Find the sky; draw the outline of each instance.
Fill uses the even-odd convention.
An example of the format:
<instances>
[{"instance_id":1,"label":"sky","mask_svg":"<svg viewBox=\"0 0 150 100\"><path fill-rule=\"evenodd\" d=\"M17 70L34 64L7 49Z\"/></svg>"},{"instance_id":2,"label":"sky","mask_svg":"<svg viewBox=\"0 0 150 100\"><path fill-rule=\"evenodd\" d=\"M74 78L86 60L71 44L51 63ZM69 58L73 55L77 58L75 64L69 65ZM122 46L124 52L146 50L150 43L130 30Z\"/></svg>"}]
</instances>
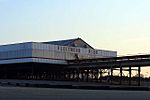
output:
<instances>
[{"instance_id":1,"label":"sky","mask_svg":"<svg viewBox=\"0 0 150 100\"><path fill-rule=\"evenodd\" d=\"M0 0L0 43L1 45L5 44L35 41L35 42L56 40L76 38L80 37L88 43L95 48L100 49L113 50L118 52L118 56L125 55L146 54L150 53L150 48L149 44L150 38L150 12L149 14L150 8L150 0Z\"/></svg>"}]
</instances>

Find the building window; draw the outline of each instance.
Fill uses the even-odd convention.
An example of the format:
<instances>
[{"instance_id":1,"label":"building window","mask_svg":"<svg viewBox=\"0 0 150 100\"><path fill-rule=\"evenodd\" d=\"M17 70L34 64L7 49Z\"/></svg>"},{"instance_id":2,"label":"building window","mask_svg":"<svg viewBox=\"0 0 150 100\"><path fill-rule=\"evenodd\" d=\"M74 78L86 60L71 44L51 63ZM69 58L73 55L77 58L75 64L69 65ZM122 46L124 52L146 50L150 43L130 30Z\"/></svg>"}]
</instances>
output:
<instances>
[{"instance_id":1,"label":"building window","mask_svg":"<svg viewBox=\"0 0 150 100\"><path fill-rule=\"evenodd\" d=\"M63 47L63 51L67 51L67 48L65 47Z\"/></svg>"},{"instance_id":2,"label":"building window","mask_svg":"<svg viewBox=\"0 0 150 100\"><path fill-rule=\"evenodd\" d=\"M84 48L87 48L87 45L83 45Z\"/></svg>"},{"instance_id":3,"label":"building window","mask_svg":"<svg viewBox=\"0 0 150 100\"><path fill-rule=\"evenodd\" d=\"M63 48L61 46L61 51L63 51Z\"/></svg>"},{"instance_id":4,"label":"building window","mask_svg":"<svg viewBox=\"0 0 150 100\"><path fill-rule=\"evenodd\" d=\"M88 52L90 53L92 51L89 50Z\"/></svg>"},{"instance_id":5,"label":"building window","mask_svg":"<svg viewBox=\"0 0 150 100\"><path fill-rule=\"evenodd\" d=\"M80 49L76 49L76 52L80 52Z\"/></svg>"},{"instance_id":6,"label":"building window","mask_svg":"<svg viewBox=\"0 0 150 100\"><path fill-rule=\"evenodd\" d=\"M95 51L97 55L98 53L97 49L96 51Z\"/></svg>"}]
</instances>

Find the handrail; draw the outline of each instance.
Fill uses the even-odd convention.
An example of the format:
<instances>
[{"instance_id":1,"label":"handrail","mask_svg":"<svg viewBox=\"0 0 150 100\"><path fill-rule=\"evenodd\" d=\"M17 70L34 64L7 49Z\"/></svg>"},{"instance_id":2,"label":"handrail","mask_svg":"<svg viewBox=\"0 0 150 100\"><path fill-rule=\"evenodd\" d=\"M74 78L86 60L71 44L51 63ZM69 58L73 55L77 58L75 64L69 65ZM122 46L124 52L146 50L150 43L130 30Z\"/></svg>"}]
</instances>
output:
<instances>
[{"instance_id":1,"label":"handrail","mask_svg":"<svg viewBox=\"0 0 150 100\"><path fill-rule=\"evenodd\" d=\"M136 60L149 59L150 59L150 54L146 54L148 55L141 55L127 56L115 57L103 58L99 58L85 59L71 60L67 60L69 64L83 63L96 62L105 62L118 61L123 61Z\"/></svg>"}]
</instances>

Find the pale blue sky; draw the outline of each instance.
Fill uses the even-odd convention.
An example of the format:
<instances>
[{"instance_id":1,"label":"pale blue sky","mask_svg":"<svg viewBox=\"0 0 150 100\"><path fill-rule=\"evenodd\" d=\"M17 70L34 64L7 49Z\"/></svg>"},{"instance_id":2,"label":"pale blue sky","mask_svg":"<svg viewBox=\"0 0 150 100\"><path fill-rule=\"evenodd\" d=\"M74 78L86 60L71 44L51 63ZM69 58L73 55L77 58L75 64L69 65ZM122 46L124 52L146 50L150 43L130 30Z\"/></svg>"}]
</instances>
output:
<instances>
[{"instance_id":1,"label":"pale blue sky","mask_svg":"<svg viewBox=\"0 0 150 100\"><path fill-rule=\"evenodd\" d=\"M141 53L150 53L150 48L149 44L150 38L150 0L0 0L0 44L14 43L18 42L31 41L46 41L64 39L75 38L80 37L92 46L96 48L114 50L118 51L118 55L134 54Z\"/></svg>"}]
</instances>

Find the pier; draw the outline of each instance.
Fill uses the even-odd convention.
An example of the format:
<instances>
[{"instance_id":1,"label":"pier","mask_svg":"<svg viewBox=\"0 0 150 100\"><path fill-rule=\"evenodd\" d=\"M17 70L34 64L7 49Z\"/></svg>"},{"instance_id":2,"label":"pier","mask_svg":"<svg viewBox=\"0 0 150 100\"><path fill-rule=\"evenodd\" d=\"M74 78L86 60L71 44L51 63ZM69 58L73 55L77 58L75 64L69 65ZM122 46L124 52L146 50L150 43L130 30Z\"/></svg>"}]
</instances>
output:
<instances>
[{"instance_id":1,"label":"pier","mask_svg":"<svg viewBox=\"0 0 150 100\"><path fill-rule=\"evenodd\" d=\"M146 67L150 66L150 55L136 55L134 56L126 56L120 57L102 58L90 59L74 60L66 60L67 64L56 64L36 63L26 63L10 64L6 64L0 65L1 70L0 77L1 79L5 79L34 80L43 80L56 81L60 81L87 82L102 83L106 85L131 85L140 86L141 84L141 75L140 77L141 71L141 67ZM132 73L132 71L137 71L138 75L137 77L131 77ZM113 74L115 70L119 70L119 76L114 76ZM123 76L123 72L127 71L130 74L126 77Z\"/></svg>"}]
</instances>

